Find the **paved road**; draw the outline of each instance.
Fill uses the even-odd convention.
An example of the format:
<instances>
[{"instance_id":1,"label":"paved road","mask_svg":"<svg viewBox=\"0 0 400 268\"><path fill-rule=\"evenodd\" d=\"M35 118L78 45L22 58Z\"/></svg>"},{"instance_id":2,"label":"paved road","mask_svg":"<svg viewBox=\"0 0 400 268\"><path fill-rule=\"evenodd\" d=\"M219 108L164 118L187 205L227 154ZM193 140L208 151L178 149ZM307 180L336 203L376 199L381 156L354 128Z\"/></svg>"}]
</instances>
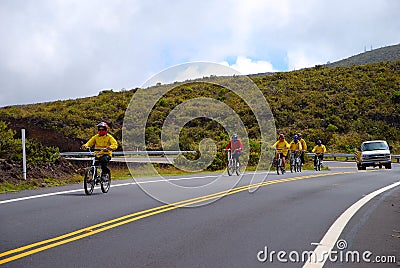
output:
<instances>
[{"instance_id":1,"label":"paved road","mask_svg":"<svg viewBox=\"0 0 400 268\"><path fill-rule=\"evenodd\" d=\"M214 191L207 188L200 199L192 199L178 205L198 205L194 208L174 206L162 204L143 192L133 180L115 181L108 194L102 194L98 188L92 196L85 196L80 185L0 195L0 263L5 262L5 267L301 267L304 261L294 262L297 253L313 251L332 225L348 208L367 195L400 180L400 165L394 164L392 170L369 169L365 172L357 171L354 163L326 162L331 170L320 172L310 171L281 175L261 173L256 175L259 180L266 177L256 192L250 193L245 185L249 185L253 174L246 174L229 194L225 193L210 195L221 191L224 185L228 186L234 177L223 176L218 182ZM339 238L347 244L347 250L372 251L374 255L399 256L400 246L398 235L400 218L400 187L396 186L376 196L358 211L346 225ZM195 175L191 177L171 177L173 182L183 187L208 185L216 177L208 175ZM325 267L347 267L349 263L327 261ZM163 184L154 179L142 179L162 189ZM185 195L169 192L177 200L185 200ZM369 267L370 263L351 263L352 267ZM390 263L379 267L398 267L396 263ZM279 258L277 251L288 253ZM208 199L215 202L204 205Z\"/></svg>"}]
</instances>

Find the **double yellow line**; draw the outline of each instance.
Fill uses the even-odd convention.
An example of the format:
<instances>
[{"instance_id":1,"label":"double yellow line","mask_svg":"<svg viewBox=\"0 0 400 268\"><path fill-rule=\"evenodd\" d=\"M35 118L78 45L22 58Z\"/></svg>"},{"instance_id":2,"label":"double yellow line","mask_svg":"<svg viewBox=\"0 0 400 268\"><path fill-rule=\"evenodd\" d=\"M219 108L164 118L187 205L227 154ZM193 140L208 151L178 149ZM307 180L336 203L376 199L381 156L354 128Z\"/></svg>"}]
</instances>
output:
<instances>
[{"instance_id":1,"label":"double yellow line","mask_svg":"<svg viewBox=\"0 0 400 268\"><path fill-rule=\"evenodd\" d=\"M239 187L191 199L186 200L149 209L137 212L84 228L59 236L52 238L0 253L0 265L40 252L52 248L100 233L119 226L158 214L173 210L182 207L188 206L234 194L251 189L278 183L287 182L311 178L336 175L356 173L357 172L336 172L332 173L324 173L297 177L274 180Z\"/></svg>"}]
</instances>

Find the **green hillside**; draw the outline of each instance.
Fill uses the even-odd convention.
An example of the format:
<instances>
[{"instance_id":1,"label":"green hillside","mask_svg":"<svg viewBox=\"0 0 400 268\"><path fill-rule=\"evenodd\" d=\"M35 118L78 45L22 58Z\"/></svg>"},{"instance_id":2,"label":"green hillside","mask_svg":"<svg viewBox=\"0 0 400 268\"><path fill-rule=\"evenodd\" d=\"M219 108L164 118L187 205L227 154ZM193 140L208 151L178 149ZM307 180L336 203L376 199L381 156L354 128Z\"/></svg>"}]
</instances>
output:
<instances>
[{"instance_id":1,"label":"green hillside","mask_svg":"<svg viewBox=\"0 0 400 268\"><path fill-rule=\"evenodd\" d=\"M394 146L394 151L400 154L400 61L355 66L330 68L322 66L296 71L250 76L262 92L269 103L275 119L277 131L285 133L289 137L300 131L311 148L317 139L321 139L327 146L329 152L351 153L363 140L374 139L384 139ZM121 132L125 111L136 89L121 92L103 91L97 96L79 99L0 108L0 121L8 122L8 127L17 130L23 126L27 129L28 137L36 139L47 146L56 146L62 151L77 151L81 141L88 139L96 130L94 126L100 121L107 121L110 125L112 134L121 142ZM147 139L147 149L161 149L160 134L163 121L172 109L184 101L198 97L210 97L223 102L233 109L239 115L246 126L249 135L252 152L256 155L260 147L258 143L260 136L256 120L251 110L237 95L222 87L193 81L176 87L162 98L154 108L147 123L146 135ZM181 132L180 140L182 149L198 149L199 141L207 137L216 141L219 151L228 142L228 137L223 128L216 122L205 118L190 121ZM218 168L221 164L216 163L212 168Z\"/></svg>"},{"instance_id":2,"label":"green hillside","mask_svg":"<svg viewBox=\"0 0 400 268\"><path fill-rule=\"evenodd\" d=\"M385 62L394 62L400 60L400 44L388 46L377 49L372 49L374 50L364 52L342 60L331 63L326 65L328 67L345 67L354 65L358 65L374 63Z\"/></svg>"}]
</instances>

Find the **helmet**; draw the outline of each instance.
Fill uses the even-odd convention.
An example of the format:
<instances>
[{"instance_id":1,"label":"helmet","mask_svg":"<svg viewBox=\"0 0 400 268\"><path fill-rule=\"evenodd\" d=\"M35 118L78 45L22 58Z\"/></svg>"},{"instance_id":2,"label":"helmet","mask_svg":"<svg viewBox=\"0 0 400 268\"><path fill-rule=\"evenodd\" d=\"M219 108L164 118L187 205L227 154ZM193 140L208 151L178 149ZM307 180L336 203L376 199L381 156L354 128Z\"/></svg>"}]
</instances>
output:
<instances>
[{"instance_id":1,"label":"helmet","mask_svg":"<svg viewBox=\"0 0 400 268\"><path fill-rule=\"evenodd\" d=\"M280 133L282 134L279 134L279 139L285 139L285 138L284 134Z\"/></svg>"},{"instance_id":2,"label":"helmet","mask_svg":"<svg viewBox=\"0 0 400 268\"><path fill-rule=\"evenodd\" d=\"M297 144L298 140L298 135L295 135L294 138L294 142L296 142Z\"/></svg>"},{"instance_id":3,"label":"helmet","mask_svg":"<svg viewBox=\"0 0 400 268\"><path fill-rule=\"evenodd\" d=\"M317 143L317 145L321 145L322 144L321 140L318 140Z\"/></svg>"},{"instance_id":4,"label":"helmet","mask_svg":"<svg viewBox=\"0 0 400 268\"><path fill-rule=\"evenodd\" d=\"M107 123L103 122L100 122L97 126L98 130L98 134L101 136L106 135L108 132L108 127ZM106 129L104 130L99 130L101 129Z\"/></svg>"},{"instance_id":5,"label":"helmet","mask_svg":"<svg viewBox=\"0 0 400 268\"><path fill-rule=\"evenodd\" d=\"M233 134L232 136L232 140L237 140L238 139L238 135L237 134Z\"/></svg>"}]
</instances>

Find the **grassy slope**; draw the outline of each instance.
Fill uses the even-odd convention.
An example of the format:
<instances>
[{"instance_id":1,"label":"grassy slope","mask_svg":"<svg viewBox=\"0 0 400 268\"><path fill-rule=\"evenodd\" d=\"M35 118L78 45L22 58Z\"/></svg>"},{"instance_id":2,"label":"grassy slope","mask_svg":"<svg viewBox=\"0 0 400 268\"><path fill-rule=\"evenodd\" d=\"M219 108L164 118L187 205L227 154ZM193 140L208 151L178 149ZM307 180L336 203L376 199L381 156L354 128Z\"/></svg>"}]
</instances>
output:
<instances>
[{"instance_id":1,"label":"grassy slope","mask_svg":"<svg viewBox=\"0 0 400 268\"><path fill-rule=\"evenodd\" d=\"M384 62L388 61L389 62L400 61L400 44L397 45L394 45L380 48L369 51L364 52L359 54L333 63L327 64L328 67L339 67L339 66L343 67L355 65L369 64L371 63Z\"/></svg>"},{"instance_id":2,"label":"grassy slope","mask_svg":"<svg viewBox=\"0 0 400 268\"><path fill-rule=\"evenodd\" d=\"M400 91L400 62L378 63L358 66L329 68L321 66L297 71L251 76L268 101L274 114L277 130L291 136L298 131L303 132L305 138L311 143L317 139L322 139L331 152L351 152L362 140L380 138L388 140L399 153L400 145L400 102L397 96ZM120 92L102 91L98 96L79 99L19 106L5 107L0 109L0 120L11 122L16 119L26 124L57 133L61 133L66 137L86 139L95 132L95 124L99 121L105 121L110 124L112 132L120 142L121 131L125 110L135 90ZM236 111L248 127L251 139L258 140L257 126L250 109L234 94L225 89L193 83L177 87L160 101L149 118L147 135L152 141L150 146L153 150L160 148L158 136L163 120L176 105L186 100L201 96L215 98L226 103ZM194 120L190 125L190 131L183 131L182 141L186 141L186 147L191 148L202 138L208 136L216 139L222 145L227 138L222 129L211 120ZM63 143L62 138L58 138L58 142ZM197 133L196 137L190 134Z\"/></svg>"}]
</instances>

